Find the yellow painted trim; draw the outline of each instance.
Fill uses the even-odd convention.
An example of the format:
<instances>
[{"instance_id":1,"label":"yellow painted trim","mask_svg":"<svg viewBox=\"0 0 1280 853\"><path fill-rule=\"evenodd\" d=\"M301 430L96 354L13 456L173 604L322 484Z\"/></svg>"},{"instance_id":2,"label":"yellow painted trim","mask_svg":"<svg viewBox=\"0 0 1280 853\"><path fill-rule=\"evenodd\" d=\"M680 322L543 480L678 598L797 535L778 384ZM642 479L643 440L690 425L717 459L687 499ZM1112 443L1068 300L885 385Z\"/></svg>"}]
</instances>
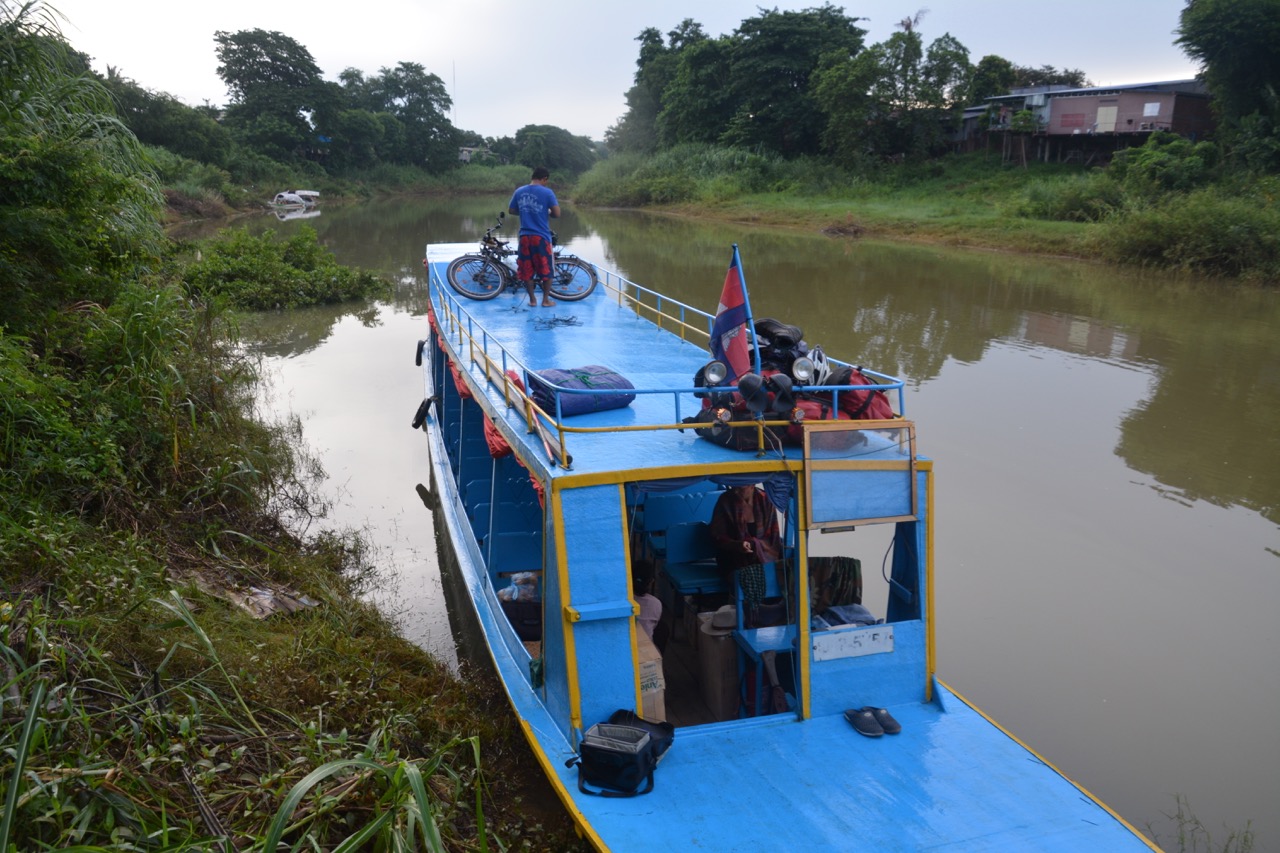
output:
<instances>
[{"instance_id":1,"label":"yellow painted trim","mask_svg":"<svg viewBox=\"0 0 1280 853\"><path fill-rule=\"evenodd\" d=\"M636 714L642 713L643 704L640 674L639 646L637 633L640 629L636 618L639 613L639 606L634 593L635 586L631 555L629 521L627 513L625 487L620 483L617 488L622 522L622 541L626 571L627 591L628 599L631 603L633 616L630 620L630 638L633 668Z\"/></svg>"},{"instance_id":2,"label":"yellow painted trim","mask_svg":"<svg viewBox=\"0 0 1280 853\"><path fill-rule=\"evenodd\" d=\"M565 609L568 601L572 600L571 594L561 498L561 492L557 481L553 480L548 498L552 508L552 524L557 554L556 569L562 604L560 624L564 639L566 678L571 729L583 729L581 692L576 651L575 635L572 624L565 616Z\"/></svg>"},{"instance_id":3,"label":"yellow painted trim","mask_svg":"<svg viewBox=\"0 0 1280 853\"><path fill-rule=\"evenodd\" d=\"M926 667L925 702L932 701L933 676L936 670L935 612L934 559L934 486L932 470L926 472L925 546L926 556L925 565L926 611L925 615L926 635Z\"/></svg>"},{"instance_id":4,"label":"yellow painted trim","mask_svg":"<svg viewBox=\"0 0 1280 853\"><path fill-rule=\"evenodd\" d=\"M655 480L686 476L711 476L725 474L750 472L755 473L798 472L804 470L803 461L798 459L753 460L740 462L726 462L692 465L604 471L578 474L567 473L556 478L556 482L564 488L576 488L636 481Z\"/></svg>"},{"instance_id":5,"label":"yellow painted trim","mask_svg":"<svg viewBox=\"0 0 1280 853\"><path fill-rule=\"evenodd\" d=\"M527 719L519 718L520 727L547 779L575 823L579 835L587 838L596 850L608 850L607 846L578 807L570 791L562 784L557 771L543 751L542 745L537 739Z\"/></svg>"},{"instance_id":6,"label":"yellow painted trim","mask_svg":"<svg viewBox=\"0 0 1280 853\"><path fill-rule=\"evenodd\" d=\"M810 599L808 579L808 571L797 571L798 596L797 607L798 632L797 643L799 667L801 719L810 719L812 715L811 684ZM803 483L799 483L796 490L797 500L797 517L791 521L797 533L798 566L807 566L807 550L808 530L804 527L803 520L806 516L805 497L806 493ZM807 478L807 473L803 472L798 477Z\"/></svg>"},{"instance_id":7,"label":"yellow painted trim","mask_svg":"<svg viewBox=\"0 0 1280 853\"><path fill-rule=\"evenodd\" d=\"M909 461L879 460L827 460L810 458L809 467L814 470L826 471L835 470L854 470L867 471L882 470L895 471L911 469L913 463Z\"/></svg>"},{"instance_id":8,"label":"yellow painted trim","mask_svg":"<svg viewBox=\"0 0 1280 853\"><path fill-rule=\"evenodd\" d=\"M1151 849L1160 853L1160 849L1142 833L1105 803L1024 742L943 680L938 680L957 698L987 721L1025 749L1073 785L1091 801L1108 813L1137 836Z\"/></svg>"}]
</instances>

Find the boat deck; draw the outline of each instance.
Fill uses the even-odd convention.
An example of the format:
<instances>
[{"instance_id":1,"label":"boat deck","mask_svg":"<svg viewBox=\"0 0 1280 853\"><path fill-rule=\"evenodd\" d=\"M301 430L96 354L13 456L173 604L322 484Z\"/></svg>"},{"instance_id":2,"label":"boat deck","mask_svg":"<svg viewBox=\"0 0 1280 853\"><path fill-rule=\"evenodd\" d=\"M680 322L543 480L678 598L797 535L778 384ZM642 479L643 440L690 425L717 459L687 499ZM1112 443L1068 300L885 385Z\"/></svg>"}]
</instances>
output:
<instances>
[{"instance_id":1,"label":"boat deck","mask_svg":"<svg viewBox=\"0 0 1280 853\"><path fill-rule=\"evenodd\" d=\"M469 368L477 377L485 376L478 355L481 350L503 372L509 368L518 372L602 365L627 378L635 387L636 399L624 408L564 418L565 429L607 429L613 432L567 432L565 438L573 473L647 469L740 461L754 457L697 439L692 430L634 428L676 424L701 410L701 401L693 395L694 375L708 360L705 314L669 300L656 311L651 307L638 314L632 301L619 295L630 283L616 277L606 277L590 296L578 302L559 302L553 307L531 307L523 290L505 292L487 302L459 297L444 280L448 260L475 249L474 244L435 244L428 246L427 264L443 333L463 352L472 352ZM501 388L490 384L487 391L495 411L501 412L535 458L547 459L539 435L528 434L521 409L507 406ZM550 468L549 476L564 476L565 468ZM630 430L625 441L619 440L617 430ZM789 448L785 453L799 455L799 448ZM708 302L719 294L708 293Z\"/></svg>"},{"instance_id":2,"label":"boat deck","mask_svg":"<svg viewBox=\"0 0 1280 853\"><path fill-rule=\"evenodd\" d=\"M432 287L463 316L462 324L495 361L522 374L525 370L562 369L601 364L624 376L636 387L637 397L628 407L565 418L566 428L613 428L676 423L698 411L701 402L691 394L674 395L670 388L692 388L694 373L706 362L705 337L699 343L683 340L635 313L602 284L586 299L576 302L559 302L553 307L530 307L524 291L508 291L487 302L458 298L444 281L444 260L475 246L433 246L430 254ZM569 433L565 443L572 458L572 470L579 473L723 461L731 452L697 439L691 431L648 430L631 432L627 441L619 441L616 433ZM521 409L506 409L501 390L491 385L488 392L496 410L505 412L514 433L524 437L534 456L547 458L537 435L527 435ZM483 371L473 363L470 369L482 377ZM440 317L441 324L448 336L447 318ZM626 348L616 346L619 340L631 342ZM547 473L564 473L561 468Z\"/></svg>"},{"instance_id":3,"label":"boat deck","mask_svg":"<svg viewBox=\"0 0 1280 853\"><path fill-rule=\"evenodd\" d=\"M654 792L636 799L579 798L577 805L593 825L612 827L619 837L644 838L645 849L705 849L723 851L780 849L802 836L805 850L1019 850L1058 851L1147 849L1138 837L1117 831L1117 820L1011 738L994 731L985 719L940 687L939 704L906 703L889 709L903 726L901 734L870 739L856 733L840 714L799 722L785 715L678 730L674 745L657 769ZM563 785L576 787L576 771L564 771ZM723 822L730 814L736 825L732 833L723 833ZM725 755L737 756L732 766L724 766Z\"/></svg>"}]
</instances>

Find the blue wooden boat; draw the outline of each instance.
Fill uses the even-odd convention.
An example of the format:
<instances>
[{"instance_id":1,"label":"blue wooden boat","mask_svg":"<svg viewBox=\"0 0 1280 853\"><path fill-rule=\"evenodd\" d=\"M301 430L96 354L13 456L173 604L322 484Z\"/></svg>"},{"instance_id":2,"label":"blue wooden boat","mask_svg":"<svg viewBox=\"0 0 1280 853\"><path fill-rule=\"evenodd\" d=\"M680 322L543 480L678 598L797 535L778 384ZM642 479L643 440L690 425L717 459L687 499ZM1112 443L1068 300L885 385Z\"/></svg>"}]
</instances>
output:
<instances>
[{"instance_id":1,"label":"blue wooden boat","mask_svg":"<svg viewBox=\"0 0 1280 853\"><path fill-rule=\"evenodd\" d=\"M894 406L891 418L802 419L790 405L806 395L804 382L765 381L767 407L749 406L707 366L716 317L596 267L601 285L583 301L531 308L520 290L483 302L460 297L445 282L449 263L474 246L434 243L425 250L430 290L430 336L417 344L427 392L412 424L427 431L440 520L517 721L581 834L600 850L992 850L1083 851L1157 849L1117 815L936 678L934 641L933 462L917 452L915 424L903 416L903 382L869 370L862 371ZM764 567L766 601L781 600L780 624L751 628L740 577L718 571L704 528L724 487L760 483L778 509L784 558ZM634 797L601 797L572 764L588 729L621 709L675 725L674 742L655 769L653 791ZM654 562L667 637L660 652L639 624L633 571L642 559ZM533 396L540 371L572 371L602 365L629 381L631 389L588 388L546 380ZM874 738L854 730L846 710L884 708L902 730ZM702 416L703 432L747 436L740 450L695 433L686 419L722 407L730 412ZM831 401L860 392L853 384L809 389ZM757 334L752 389L765 379ZM573 404L635 395L618 407ZM741 274L735 246L728 277ZM707 282L709 304L720 283Z\"/></svg>"}]
</instances>

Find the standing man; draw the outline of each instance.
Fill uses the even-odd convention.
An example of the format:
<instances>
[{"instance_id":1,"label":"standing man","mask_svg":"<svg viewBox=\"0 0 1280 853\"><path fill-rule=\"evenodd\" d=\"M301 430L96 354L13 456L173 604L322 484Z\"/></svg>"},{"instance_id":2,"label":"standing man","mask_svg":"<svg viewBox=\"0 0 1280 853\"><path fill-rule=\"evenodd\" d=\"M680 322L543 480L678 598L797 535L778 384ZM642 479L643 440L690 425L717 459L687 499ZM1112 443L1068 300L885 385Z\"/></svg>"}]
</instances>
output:
<instances>
[{"instance_id":1,"label":"standing man","mask_svg":"<svg viewBox=\"0 0 1280 853\"><path fill-rule=\"evenodd\" d=\"M532 307L537 305L535 293L535 279L541 281L543 292L542 307L555 305L549 295L549 282L553 274L554 264L549 218L560 218L560 209L555 194L548 186L549 170L540 166L533 170L530 184L517 188L509 203L509 212L520 217L520 224L517 264L517 279L524 283Z\"/></svg>"}]
</instances>

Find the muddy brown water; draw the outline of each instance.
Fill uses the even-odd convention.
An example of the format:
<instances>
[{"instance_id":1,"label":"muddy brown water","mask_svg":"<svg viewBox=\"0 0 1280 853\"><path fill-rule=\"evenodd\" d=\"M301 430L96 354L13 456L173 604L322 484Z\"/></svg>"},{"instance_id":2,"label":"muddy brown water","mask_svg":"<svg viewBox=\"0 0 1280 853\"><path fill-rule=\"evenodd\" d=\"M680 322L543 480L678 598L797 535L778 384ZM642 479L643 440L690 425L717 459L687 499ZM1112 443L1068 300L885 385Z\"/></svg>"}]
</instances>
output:
<instances>
[{"instance_id":1,"label":"muddy brown water","mask_svg":"<svg viewBox=\"0 0 1280 853\"><path fill-rule=\"evenodd\" d=\"M1140 829L1153 828L1167 846L1177 847L1170 815L1180 794L1217 840L1252 821L1257 850L1280 850L1280 733L1280 618L1280 293L1120 270L1087 263L826 237L568 206L557 230L572 251L705 310L714 310L733 243L739 244L754 315L793 323L833 354L906 379L906 414L917 422L921 452L936 460L937 641L939 677ZM376 597L418 644L457 664L430 517L414 487L427 481L425 439L408 426L424 393L412 350L426 332L423 245L477 239L506 199L412 200L325 207L312 219L283 221L267 213L237 221L254 229L313 227L340 261L389 274L399 283L391 300L263 315L246 327L274 379L267 405L302 416L306 436L328 471L337 509L329 523L371 530L386 577Z\"/></svg>"}]
</instances>

